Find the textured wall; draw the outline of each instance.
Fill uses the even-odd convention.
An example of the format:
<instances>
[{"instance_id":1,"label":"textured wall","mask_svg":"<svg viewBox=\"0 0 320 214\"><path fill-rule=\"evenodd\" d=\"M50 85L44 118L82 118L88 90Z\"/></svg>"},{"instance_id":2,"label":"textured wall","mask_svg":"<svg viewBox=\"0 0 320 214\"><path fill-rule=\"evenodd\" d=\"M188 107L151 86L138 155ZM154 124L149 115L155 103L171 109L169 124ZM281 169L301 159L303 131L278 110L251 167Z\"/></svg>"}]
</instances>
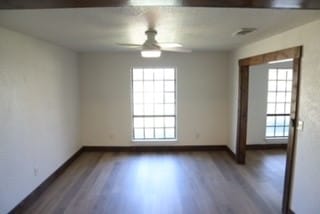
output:
<instances>
[{"instance_id":1,"label":"textured wall","mask_svg":"<svg viewBox=\"0 0 320 214\"><path fill-rule=\"evenodd\" d=\"M295 168L291 206L296 213L309 213L307 214L319 213L320 207L320 202L319 198L320 192L320 169L319 165L320 161L320 157L319 153L320 149L320 93L320 44L319 40L320 30L320 20L319 20L272 37L242 47L234 51L230 57L230 79L232 82L230 89L231 107L232 116L230 122L232 127L230 135L231 136L230 147L235 150L237 111L238 66L237 61L238 59L273 51L295 46L303 45L303 54L301 70L302 74L301 79L301 88L299 118L305 122L304 130L298 132L297 146L295 160Z\"/></svg>"},{"instance_id":2,"label":"textured wall","mask_svg":"<svg viewBox=\"0 0 320 214\"><path fill-rule=\"evenodd\" d=\"M216 53L209 53L202 53L180 54L165 53L158 59L142 59L139 53L97 54L83 54L80 59L81 65L81 141L83 145L101 145L124 146L134 145L131 141L131 116L130 97L131 91L130 73L132 67L164 67L172 66L177 68L177 120L179 145L226 145L229 140L227 134L228 129L227 124L228 117L227 78L227 56L224 52Z\"/></svg>"},{"instance_id":3,"label":"textured wall","mask_svg":"<svg viewBox=\"0 0 320 214\"><path fill-rule=\"evenodd\" d=\"M78 67L76 54L67 50L27 36L0 28L0 213L6 213L15 206L75 152L79 148L78 139Z\"/></svg>"}]
</instances>

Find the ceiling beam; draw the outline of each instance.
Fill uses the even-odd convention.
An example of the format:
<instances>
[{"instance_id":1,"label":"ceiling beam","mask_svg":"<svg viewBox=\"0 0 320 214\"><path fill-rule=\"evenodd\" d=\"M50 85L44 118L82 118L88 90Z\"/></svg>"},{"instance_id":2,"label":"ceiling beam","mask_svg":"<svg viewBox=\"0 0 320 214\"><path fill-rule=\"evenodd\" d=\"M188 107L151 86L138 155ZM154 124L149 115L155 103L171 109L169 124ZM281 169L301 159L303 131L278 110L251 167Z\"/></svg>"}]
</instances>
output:
<instances>
[{"instance_id":1,"label":"ceiling beam","mask_svg":"<svg viewBox=\"0 0 320 214\"><path fill-rule=\"evenodd\" d=\"M320 0L0 0L0 9L34 9L57 8L71 8L94 7L111 7L134 6L175 6L198 7L220 7L243 8L262 8L295 9L320 9Z\"/></svg>"}]
</instances>

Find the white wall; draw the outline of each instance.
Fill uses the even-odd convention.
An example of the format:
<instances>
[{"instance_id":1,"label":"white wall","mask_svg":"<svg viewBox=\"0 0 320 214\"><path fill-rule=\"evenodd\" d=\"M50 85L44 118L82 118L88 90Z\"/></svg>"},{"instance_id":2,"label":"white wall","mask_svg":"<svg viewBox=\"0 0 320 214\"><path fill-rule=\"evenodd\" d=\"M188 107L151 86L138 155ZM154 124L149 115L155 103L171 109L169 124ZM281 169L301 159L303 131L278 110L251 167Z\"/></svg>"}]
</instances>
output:
<instances>
[{"instance_id":1,"label":"white wall","mask_svg":"<svg viewBox=\"0 0 320 214\"><path fill-rule=\"evenodd\" d=\"M76 53L21 34L0 28L0 213L7 213L15 206L73 154L79 149L78 138L78 65ZM34 170L38 171L35 176Z\"/></svg>"},{"instance_id":2,"label":"white wall","mask_svg":"<svg viewBox=\"0 0 320 214\"><path fill-rule=\"evenodd\" d=\"M131 116L130 97L131 89L130 74L132 66L143 67L164 67L172 66L177 68L177 75L178 117L177 121L178 127L178 135L179 143L174 145L226 145L229 141L227 133L228 129L227 123L228 119L228 104L227 91L228 87L227 57L227 53L199 53L181 54L165 53L158 59L142 59L138 53L134 53L98 54L89 53L84 54L80 57L81 67L81 141L83 145L120 146L127 146L136 145L131 142Z\"/></svg>"},{"instance_id":3,"label":"white wall","mask_svg":"<svg viewBox=\"0 0 320 214\"><path fill-rule=\"evenodd\" d=\"M319 194L320 196L320 169L319 165L320 161L320 145L319 141L320 137L320 98L319 94L320 88L320 44L319 40L320 30L320 20L313 22L266 39L246 45L236 50L231 54L230 78L232 82L230 86L231 91L230 98L232 116L230 122L232 129L230 133L231 139L229 147L235 150L237 112L238 66L238 59L295 46L303 45L303 56L301 68L302 75L301 80L300 108L299 112L301 120L305 122L304 130L298 132L298 135L295 160L295 168L292 197L291 207L297 214L304 213L312 214L319 213L320 207Z\"/></svg>"},{"instance_id":4,"label":"white wall","mask_svg":"<svg viewBox=\"0 0 320 214\"><path fill-rule=\"evenodd\" d=\"M259 65L250 67L249 80L249 90L248 107L247 140L247 144L262 144L266 143L265 139L266 119L267 99L268 77L268 71L267 73L268 65Z\"/></svg>"}]
</instances>

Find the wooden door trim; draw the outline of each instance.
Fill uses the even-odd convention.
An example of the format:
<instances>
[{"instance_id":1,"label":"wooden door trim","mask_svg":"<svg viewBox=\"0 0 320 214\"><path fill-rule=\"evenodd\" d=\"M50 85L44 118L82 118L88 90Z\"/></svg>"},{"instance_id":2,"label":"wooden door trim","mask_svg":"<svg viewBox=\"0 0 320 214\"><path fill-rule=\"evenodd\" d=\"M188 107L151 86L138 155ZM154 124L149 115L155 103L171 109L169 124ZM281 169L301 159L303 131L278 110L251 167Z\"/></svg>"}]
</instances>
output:
<instances>
[{"instance_id":1,"label":"wooden door trim","mask_svg":"<svg viewBox=\"0 0 320 214\"><path fill-rule=\"evenodd\" d=\"M264 64L273 61L288 59L290 58L297 59L301 58L302 50L301 52L302 46L298 46L298 47L289 48L277 51L267 53L250 57L242 59L239 60L239 65L242 66L251 66L255 65Z\"/></svg>"},{"instance_id":2,"label":"wooden door trim","mask_svg":"<svg viewBox=\"0 0 320 214\"><path fill-rule=\"evenodd\" d=\"M284 189L282 205L282 209L283 213L288 213L290 208L290 199L292 183L292 179L294 162L295 150L296 146L297 132L296 128L298 117L299 108L300 88L301 62L301 57L299 58L295 58L293 62L293 87L292 94L291 115L291 119L295 120L290 122L295 124L291 124L290 129L290 137L287 149L287 156L285 172ZM302 51L302 46L301 48L301 53Z\"/></svg>"},{"instance_id":3,"label":"wooden door trim","mask_svg":"<svg viewBox=\"0 0 320 214\"><path fill-rule=\"evenodd\" d=\"M272 61L293 58L293 86L291 108L291 122L289 138L287 149L287 153L285 173L284 188L282 206L282 212L286 214L289 210L293 169L293 162L295 150L296 138L296 126L295 122L298 117L299 91L300 85L301 62L302 54L302 46L295 47L273 52L263 54L242 59L239 60L239 77L238 100L238 106L236 150L236 159L239 164L245 164L246 147L247 129L248 105L249 69L250 66L255 65L264 64Z\"/></svg>"}]
</instances>

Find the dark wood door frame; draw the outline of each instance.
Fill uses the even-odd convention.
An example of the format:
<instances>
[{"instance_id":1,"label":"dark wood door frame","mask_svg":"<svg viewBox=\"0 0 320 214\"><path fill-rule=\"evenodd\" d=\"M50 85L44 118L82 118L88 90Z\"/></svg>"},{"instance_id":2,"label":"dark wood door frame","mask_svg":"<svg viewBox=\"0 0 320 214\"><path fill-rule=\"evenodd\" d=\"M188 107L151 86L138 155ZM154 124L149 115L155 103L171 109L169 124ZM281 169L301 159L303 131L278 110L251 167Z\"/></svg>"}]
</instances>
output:
<instances>
[{"instance_id":1,"label":"dark wood door frame","mask_svg":"<svg viewBox=\"0 0 320 214\"><path fill-rule=\"evenodd\" d=\"M291 112L290 114L291 120L287 150L287 155L286 162L284 188L282 206L282 212L285 214L289 213L289 208L293 167L293 162L296 140L296 121L298 117L299 92L300 82L300 69L302 54L302 46L295 47L286 49L255 56L239 60L239 70L238 113L237 130L236 153L236 159L239 164L245 164L246 147L247 129L248 105L249 67L251 66L268 63L268 62L273 61L293 58L293 83L291 107Z\"/></svg>"}]
</instances>

